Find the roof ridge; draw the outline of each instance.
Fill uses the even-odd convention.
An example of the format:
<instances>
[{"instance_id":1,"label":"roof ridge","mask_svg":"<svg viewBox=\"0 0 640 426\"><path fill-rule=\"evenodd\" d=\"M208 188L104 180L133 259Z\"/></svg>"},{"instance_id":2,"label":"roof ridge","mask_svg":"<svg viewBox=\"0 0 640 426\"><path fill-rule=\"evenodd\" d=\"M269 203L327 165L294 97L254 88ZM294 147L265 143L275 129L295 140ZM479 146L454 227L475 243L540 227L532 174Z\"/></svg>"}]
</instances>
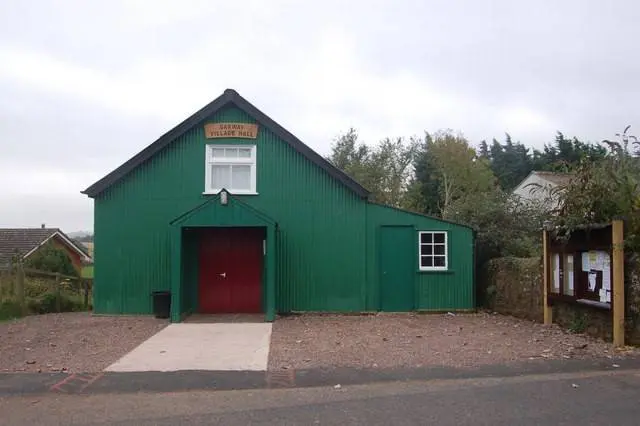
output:
<instances>
[{"instance_id":1,"label":"roof ridge","mask_svg":"<svg viewBox=\"0 0 640 426\"><path fill-rule=\"evenodd\" d=\"M242 110L301 154L361 197L366 198L371 193L349 175L335 166L296 137L244 98L233 89L228 88L218 97L173 128L118 167L83 191L80 192L93 198L117 182L118 182L143 163L151 158L163 149L217 111L231 103Z\"/></svg>"},{"instance_id":2,"label":"roof ridge","mask_svg":"<svg viewBox=\"0 0 640 426\"><path fill-rule=\"evenodd\" d=\"M41 227L0 227L0 229L10 229L23 230L21 229L27 230L31 230L35 229L42 230L60 230L60 228L56 227L55 228L49 227L44 227L44 228L40 226Z\"/></svg>"},{"instance_id":3,"label":"roof ridge","mask_svg":"<svg viewBox=\"0 0 640 426\"><path fill-rule=\"evenodd\" d=\"M563 175L567 175L576 174L573 172L561 172L547 171L541 170L539 171L535 170L532 172L539 174L554 174Z\"/></svg>"}]
</instances>

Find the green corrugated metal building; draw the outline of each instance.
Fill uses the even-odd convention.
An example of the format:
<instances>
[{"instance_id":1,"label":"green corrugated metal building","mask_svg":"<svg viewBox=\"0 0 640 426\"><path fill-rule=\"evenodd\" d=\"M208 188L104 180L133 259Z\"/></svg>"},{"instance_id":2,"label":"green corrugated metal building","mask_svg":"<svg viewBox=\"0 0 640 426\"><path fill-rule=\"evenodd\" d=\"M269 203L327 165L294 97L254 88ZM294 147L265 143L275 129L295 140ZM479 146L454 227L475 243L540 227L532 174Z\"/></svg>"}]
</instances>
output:
<instances>
[{"instance_id":1,"label":"green corrugated metal building","mask_svg":"<svg viewBox=\"0 0 640 426\"><path fill-rule=\"evenodd\" d=\"M191 313L263 312L268 322L278 313L305 311L341 312L439 310L465 310L474 308L474 233L469 227L373 203L368 191L324 159L234 91L227 91L82 193L94 198L95 224L94 312L101 314L152 314L152 291L171 290L171 321L180 321Z\"/></svg>"}]
</instances>

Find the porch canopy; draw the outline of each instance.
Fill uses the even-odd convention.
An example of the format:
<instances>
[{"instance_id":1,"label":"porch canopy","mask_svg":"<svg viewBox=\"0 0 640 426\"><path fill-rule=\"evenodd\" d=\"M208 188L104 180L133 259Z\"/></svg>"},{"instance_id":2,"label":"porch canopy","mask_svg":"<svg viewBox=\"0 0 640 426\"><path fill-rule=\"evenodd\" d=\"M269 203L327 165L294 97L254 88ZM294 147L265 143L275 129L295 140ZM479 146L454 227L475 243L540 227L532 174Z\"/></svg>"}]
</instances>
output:
<instances>
[{"instance_id":1,"label":"porch canopy","mask_svg":"<svg viewBox=\"0 0 640 426\"><path fill-rule=\"evenodd\" d=\"M171 291L172 295L171 310L171 322L179 322L198 309L198 268L199 256L198 231L203 229L220 228L249 228L260 227L265 229L265 238L262 277L262 287L265 321L275 320L275 282L276 254L278 226L275 221L246 202L223 190L217 194L171 221Z\"/></svg>"}]
</instances>

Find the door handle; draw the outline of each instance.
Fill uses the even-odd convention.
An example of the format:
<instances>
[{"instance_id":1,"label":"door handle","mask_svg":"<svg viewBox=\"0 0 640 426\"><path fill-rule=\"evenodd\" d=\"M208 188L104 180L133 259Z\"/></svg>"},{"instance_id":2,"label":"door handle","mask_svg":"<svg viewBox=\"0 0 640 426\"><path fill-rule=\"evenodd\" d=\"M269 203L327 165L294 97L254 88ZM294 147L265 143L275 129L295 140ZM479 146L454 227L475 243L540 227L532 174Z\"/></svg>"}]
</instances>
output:
<instances>
[{"instance_id":1,"label":"door handle","mask_svg":"<svg viewBox=\"0 0 640 426\"><path fill-rule=\"evenodd\" d=\"M220 273L219 275L224 278L226 278L226 272L222 272L224 273Z\"/></svg>"}]
</instances>

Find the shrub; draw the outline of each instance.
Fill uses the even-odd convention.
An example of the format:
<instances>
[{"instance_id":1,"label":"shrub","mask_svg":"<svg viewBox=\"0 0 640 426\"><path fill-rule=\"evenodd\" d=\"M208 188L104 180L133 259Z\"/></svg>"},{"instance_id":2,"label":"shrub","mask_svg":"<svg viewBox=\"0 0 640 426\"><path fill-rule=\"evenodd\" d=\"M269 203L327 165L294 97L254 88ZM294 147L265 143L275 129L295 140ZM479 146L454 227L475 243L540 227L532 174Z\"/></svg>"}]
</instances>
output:
<instances>
[{"instance_id":1,"label":"shrub","mask_svg":"<svg viewBox=\"0 0 640 426\"><path fill-rule=\"evenodd\" d=\"M37 298L42 296L49 291L50 287L50 283L44 279L26 279L25 282L25 297L30 298Z\"/></svg>"},{"instance_id":2,"label":"shrub","mask_svg":"<svg viewBox=\"0 0 640 426\"><path fill-rule=\"evenodd\" d=\"M28 303L29 310L33 313L40 314L63 312L75 312L84 310L82 302L62 293L58 294L54 293L46 293L39 298L31 299ZM60 309L58 311L58 305Z\"/></svg>"},{"instance_id":3,"label":"shrub","mask_svg":"<svg viewBox=\"0 0 640 426\"><path fill-rule=\"evenodd\" d=\"M11 319L18 318L22 316L20 305L16 301L12 300L6 300L0 303L0 320L6 320Z\"/></svg>"},{"instance_id":4,"label":"shrub","mask_svg":"<svg viewBox=\"0 0 640 426\"><path fill-rule=\"evenodd\" d=\"M77 276L78 274L66 252L58 248L53 244L49 242L42 247L26 260L25 267L37 269L42 271L55 272L70 276Z\"/></svg>"},{"instance_id":5,"label":"shrub","mask_svg":"<svg viewBox=\"0 0 640 426\"><path fill-rule=\"evenodd\" d=\"M576 334L584 333L587 328L588 322L588 318L585 313L581 313L575 312L573 317L568 327L569 331Z\"/></svg>"}]
</instances>

